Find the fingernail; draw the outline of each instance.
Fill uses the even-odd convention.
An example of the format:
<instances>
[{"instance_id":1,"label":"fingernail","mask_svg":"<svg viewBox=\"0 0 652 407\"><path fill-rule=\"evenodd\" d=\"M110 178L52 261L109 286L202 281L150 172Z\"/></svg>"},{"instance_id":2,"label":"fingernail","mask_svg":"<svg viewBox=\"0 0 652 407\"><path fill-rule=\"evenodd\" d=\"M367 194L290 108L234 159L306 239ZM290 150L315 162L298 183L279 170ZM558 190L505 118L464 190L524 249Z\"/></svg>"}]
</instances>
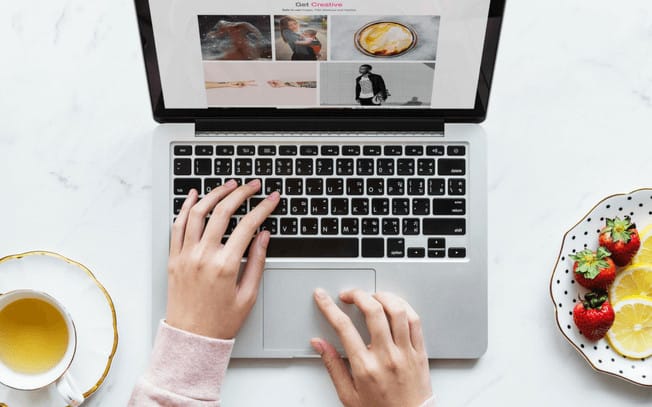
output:
<instances>
[{"instance_id":1,"label":"fingernail","mask_svg":"<svg viewBox=\"0 0 652 407\"><path fill-rule=\"evenodd\" d=\"M327 293L322 289L320 288L316 288L314 292L315 296L319 299L324 299L327 297Z\"/></svg>"},{"instance_id":2,"label":"fingernail","mask_svg":"<svg viewBox=\"0 0 652 407\"><path fill-rule=\"evenodd\" d=\"M280 197L280 195L278 191L274 191L266 198L272 201L278 201Z\"/></svg>"},{"instance_id":3,"label":"fingernail","mask_svg":"<svg viewBox=\"0 0 652 407\"><path fill-rule=\"evenodd\" d=\"M317 338L312 338L311 340L311 344L314 349L319 355L323 355L324 351L323 345L322 345L321 341Z\"/></svg>"},{"instance_id":4,"label":"fingernail","mask_svg":"<svg viewBox=\"0 0 652 407\"><path fill-rule=\"evenodd\" d=\"M267 249L270 239L270 232L266 231L263 231L259 243L263 249Z\"/></svg>"},{"instance_id":5,"label":"fingernail","mask_svg":"<svg viewBox=\"0 0 652 407\"><path fill-rule=\"evenodd\" d=\"M232 180L227 181L225 185L225 186L232 187L237 185L237 182L235 180L231 179Z\"/></svg>"}]
</instances>

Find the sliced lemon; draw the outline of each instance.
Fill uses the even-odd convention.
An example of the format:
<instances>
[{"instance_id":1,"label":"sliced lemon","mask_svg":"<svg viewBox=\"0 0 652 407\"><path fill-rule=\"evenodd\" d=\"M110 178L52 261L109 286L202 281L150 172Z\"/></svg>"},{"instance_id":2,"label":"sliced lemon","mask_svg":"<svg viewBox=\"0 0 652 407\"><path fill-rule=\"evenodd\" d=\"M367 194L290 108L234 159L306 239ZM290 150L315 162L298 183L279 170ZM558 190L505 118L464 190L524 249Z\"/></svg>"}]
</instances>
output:
<instances>
[{"instance_id":1,"label":"sliced lemon","mask_svg":"<svg viewBox=\"0 0 652 407\"><path fill-rule=\"evenodd\" d=\"M614 304L628 296L636 295L652 297L652 264L632 264L619 272L609 289L609 297L612 304Z\"/></svg>"},{"instance_id":2,"label":"sliced lemon","mask_svg":"<svg viewBox=\"0 0 652 407\"><path fill-rule=\"evenodd\" d=\"M631 296L625 298L613 305L615 316L615 320L613 325L607 333L607 337L613 349L621 355L632 358L644 358L652 355L652 298L644 296Z\"/></svg>"},{"instance_id":3,"label":"sliced lemon","mask_svg":"<svg viewBox=\"0 0 652 407\"><path fill-rule=\"evenodd\" d=\"M652 263L652 224L645 226L640 232L639 235L640 235L641 245L639 250L632 260L632 263Z\"/></svg>"}]
</instances>

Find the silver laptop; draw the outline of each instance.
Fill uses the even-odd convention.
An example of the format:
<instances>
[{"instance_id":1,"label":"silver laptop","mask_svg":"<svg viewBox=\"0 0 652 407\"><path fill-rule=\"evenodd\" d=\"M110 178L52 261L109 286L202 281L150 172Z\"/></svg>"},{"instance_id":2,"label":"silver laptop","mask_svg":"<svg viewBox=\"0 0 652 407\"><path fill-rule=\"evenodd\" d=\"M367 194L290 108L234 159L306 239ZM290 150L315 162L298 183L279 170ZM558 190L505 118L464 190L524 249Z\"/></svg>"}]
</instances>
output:
<instances>
[{"instance_id":1,"label":"silver laptop","mask_svg":"<svg viewBox=\"0 0 652 407\"><path fill-rule=\"evenodd\" d=\"M226 238L241 218L267 194L278 189L283 200L262 227L272 234L259 298L236 341L233 356L245 358L315 357L309 341L315 335L340 343L313 303L312 292L319 286L334 296L344 289L359 288L370 292L391 291L405 298L421 316L430 358L479 358L487 347L487 219L486 138L479 124L486 114L505 0L437 0L404 2L349 0L328 1L280 1L135 0L154 117L160 124L155 131L153 154L153 327L165 316L167 260L170 228L188 191L194 187L203 195L232 178L241 183L260 177L263 188L233 215ZM363 319L355 307L341 305L365 334Z\"/></svg>"}]
</instances>

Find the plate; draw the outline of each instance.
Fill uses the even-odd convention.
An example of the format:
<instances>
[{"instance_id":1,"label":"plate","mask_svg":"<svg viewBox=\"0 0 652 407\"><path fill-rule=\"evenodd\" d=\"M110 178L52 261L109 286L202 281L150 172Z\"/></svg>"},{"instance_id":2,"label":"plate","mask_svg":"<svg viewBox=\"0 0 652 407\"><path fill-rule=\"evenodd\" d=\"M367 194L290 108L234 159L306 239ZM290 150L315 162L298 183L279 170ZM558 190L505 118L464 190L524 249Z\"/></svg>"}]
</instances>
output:
<instances>
[{"instance_id":1,"label":"plate","mask_svg":"<svg viewBox=\"0 0 652 407\"><path fill-rule=\"evenodd\" d=\"M115 307L111 298L107 291L88 268L77 262L55 253L44 251L33 251L25 253L7 256L0 259L0 293L20 289L32 289L46 292L61 302L71 315L76 327L78 340L76 355L70 368L78 386L83 391L86 398L92 395L103 383L110 369L118 344L118 334ZM65 402L51 386L35 391L19 391L0 385L0 407L39 406L64 406Z\"/></svg>"},{"instance_id":2,"label":"plate","mask_svg":"<svg viewBox=\"0 0 652 407\"><path fill-rule=\"evenodd\" d=\"M575 282L572 270L574 261L568 256L587 248L596 250L598 246L598 235L607 218L630 216L640 229L652 222L652 189L641 189L629 193L609 196L598 203L595 207L564 235L559 255L550 280L550 294L555 307L557 324L562 334L596 371L619 377L630 382L644 386L652 386L652 358L642 359L632 359L620 355L611 348L606 338L596 341L590 341L580 333L573 320L572 311L578 300L578 295L583 296L589 291Z\"/></svg>"},{"instance_id":3,"label":"plate","mask_svg":"<svg viewBox=\"0 0 652 407\"><path fill-rule=\"evenodd\" d=\"M355 35L354 43L357 49L362 53L368 56L381 58L396 57L405 54L414 48L418 41L418 36L415 30L411 27L405 24L395 21L375 21L365 25L358 30ZM401 49L394 49L390 50L382 47L382 44L376 44L374 40L369 39L369 34L373 31L389 30L390 29L396 29L403 36L402 40L407 41L407 44L403 44ZM391 40L384 34L380 39ZM373 53L373 47L380 47ZM394 38L393 41L396 42L400 38ZM383 49L385 53L382 53Z\"/></svg>"}]
</instances>

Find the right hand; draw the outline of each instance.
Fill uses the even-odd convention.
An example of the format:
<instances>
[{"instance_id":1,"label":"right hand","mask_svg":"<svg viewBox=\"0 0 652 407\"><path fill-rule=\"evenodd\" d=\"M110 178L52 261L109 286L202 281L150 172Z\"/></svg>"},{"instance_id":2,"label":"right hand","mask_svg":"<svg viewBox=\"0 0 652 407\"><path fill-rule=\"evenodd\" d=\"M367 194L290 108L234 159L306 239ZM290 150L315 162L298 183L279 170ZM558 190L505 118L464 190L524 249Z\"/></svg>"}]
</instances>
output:
<instances>
[{"instance_id":1,"label":"right hand","mask_svg":"<svg viewBox=\"0 0 652 407\"><path fill-rule=\"evenodd\" d=\"M339 398L346 407L419 407L432 396L428 361L425 349L422 330L419 317L413 309L406 301L391 293L376 293L372 295L360 290L347 291L340 294L340 298L343 302L356 305L363 312L371 337L371 345L366 345L350 319L322 289L316 289L314 297L320 310L335 330L343 345L351 366L350 372L334 347L324 339L316 338L311 340L312 347L320 354L338 393Z\"/></svg>"}]
</instances>

